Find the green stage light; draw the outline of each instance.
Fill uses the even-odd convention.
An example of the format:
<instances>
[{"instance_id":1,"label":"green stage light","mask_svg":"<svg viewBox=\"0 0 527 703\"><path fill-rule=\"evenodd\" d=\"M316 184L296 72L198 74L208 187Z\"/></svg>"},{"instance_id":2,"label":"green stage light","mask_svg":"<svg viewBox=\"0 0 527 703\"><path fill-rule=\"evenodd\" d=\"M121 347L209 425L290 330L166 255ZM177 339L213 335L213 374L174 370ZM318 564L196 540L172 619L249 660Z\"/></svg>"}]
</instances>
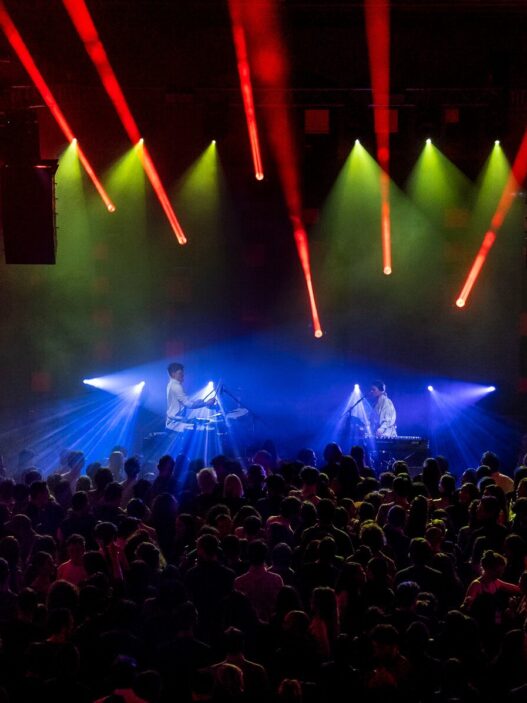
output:
<instances>
[{"instance_id":1,"label":"green stage light","mask_svg":"<svg viewBox=\"0 0 527 703\"><path fill-rule=\"evenodd\" d=\"M57 277L64 276L64 284L75 286L81 285L82 279L87 277L91 271L90 262L91 243L90 210L93 194L87 182L79 157L76 138L69 145L60 156L56 179L56 195L59 206L57 210L57 228L58 232L57 261ZM78 267L79 260L84 260L85 266ZM100 205L97 199L96 207L98 211Z\"/></svg>"},{"instance_id":2,"label":"green stage light","mask_svg":"<svg viewBox=\"0 0 527 703\"><path fill-rule=\"evenodd\" d=\"M495 145L491 150L487 159L479 175L476 183L477 193L473 209L471 224L471 230L475 235L475 243L480 241L482 232L488 228L489 224L510 175L511 167L502 148Z\"/></svg>"},{"instance_id":3,"label":"green stage light","mask_svg":"<svg viewBox=\"0 0 527 703\"><path fill-rule=\"evenodd\" d=\"M179 179L176 188L172 190L173 199L185 227L199 234L193 241L201 257L204 274L209 282L215 281L219 291L224 284L222 274L226 254L225 239L226 228L232 225L230 202L217 145L211 142Z\"/></svg>"},{"instance_id":4,"label":"green stage light","mask_svg":"<svg viewBox=\"0 0 527 703\"><path fill-rule=\"evenodd\" d=\"M326 282L319 295L338 296L346 293L350 286L350 277L358 286L360 281L367 282L382 263L382 253L378 234L381 227L380 167L375 160L361 144L356 140L325 202L316 228L328 242L328 251L321 276Z\"/></svg>"},{"instance_id":5,"label":"green stage light","mask_svg":"<svg viewBox=\"0 0 527 703\"><path fill-rule=\"evenodd\" d=\"M314 261L321 269L315 273L324 283L320 290L324 305L336 311L335 314L349 321L349 327L363 324L364 305L374 307L389 327L392 323L394 305L410 314L431 306L437 288L429 284L441 264L439 252L442 245L430 222L422 212L393 181L389 180L391 233L393 252L393 266L383 265L383 254L379 234L383 213L381 193L381 167L362 145L354 144L324 204L318 221L312 232L313 239L327 242L326 255L323 261ZM435 147L430 146L425 151L433 151ZM391 280L397 271L397 280Z\"/></svg>"},{"instance_id":6,"label":"green stage light","mask_svg":"<svg viewBox=\"0 0 527 703\"><path fill-rule=\"evenodd\" d=\"M120 202L121 206L115 216L116 221L110 230L109 237L117 239L124 245L129 247L130 265L132 269L142 263L143 250L146 238L147 188L147 178L141 160L142 139L137 144L126 151L123 156L113 163L105 175L106 180Z\"/></svg>"},{"instance_id":7,"label":"green stage light","mask_svg":"<svg viewBox=\"0 0 527 703\"><path fill-rule=\"evenodd\" d=\"M179 201L178 205L184 218L197 216L199 218L216 216L217 211L220 206L222 183L221 167L216 146L216 140L212 140L210 144L182 176L179 182L177 200ZM191 229L195 228L191 225Z\"/></svg>"},{"instance_id":8,"label":"green stage light","mask_svg":"<svg viewBox=\"0 0 527 703\"><path fill-rule=\"evenodd\" d=\"M146 179L139 152L143 144L143 139L140 139L137 144L127 150L124 155L111 166L106 177L110 179L112 187L122 196L129 200L127 207L129 209L131 201L135 203L137 197L141 196L144 201Z\"/></svg>"},{"instance_id":9,"label":"green stage light","mask_svg":"<svg viewBox=\"0 0 527 703\"><path fill-rule=\"evenodd\" d=\"M421 153L410 175L407 188L409 196L415 205L428 217L435 227L444 232L464 228L470 219L470 206L473 195L473 184L437 147L427 140L426 144Z\"/></svg>"}]
</instances>

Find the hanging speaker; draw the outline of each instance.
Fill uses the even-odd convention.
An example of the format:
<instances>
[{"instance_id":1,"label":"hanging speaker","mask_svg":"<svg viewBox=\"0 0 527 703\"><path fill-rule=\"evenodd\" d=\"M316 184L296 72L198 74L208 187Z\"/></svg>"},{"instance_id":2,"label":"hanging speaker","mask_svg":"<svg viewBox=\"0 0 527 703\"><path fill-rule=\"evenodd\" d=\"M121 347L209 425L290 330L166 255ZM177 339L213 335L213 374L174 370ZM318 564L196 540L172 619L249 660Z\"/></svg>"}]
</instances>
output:
<instances>
[{"instance_id":1,"label":"hanging speaker","mask_svg":"<svg viewBox=\"0 0 527 703\"><path fill-rule=\"evenodd\" d=\"M55 264L56 246L56 226L54 177L57 167L57 161L53 160L34 164L4 164L0 170L0 186L1 202L0 219L3 235L5 260L7 264Z\"/></svg>"}]
</instances>

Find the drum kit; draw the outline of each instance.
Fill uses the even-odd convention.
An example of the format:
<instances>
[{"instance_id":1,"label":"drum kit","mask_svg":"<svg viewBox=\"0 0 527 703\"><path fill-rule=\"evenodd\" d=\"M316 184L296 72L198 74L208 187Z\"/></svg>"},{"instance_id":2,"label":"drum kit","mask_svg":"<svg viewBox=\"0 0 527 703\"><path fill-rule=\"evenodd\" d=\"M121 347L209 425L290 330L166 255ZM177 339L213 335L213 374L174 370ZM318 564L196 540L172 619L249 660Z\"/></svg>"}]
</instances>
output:
<instances>
[{"instance_id":1,"label":"drum kit","mask_svg":"<svg viewBox=\"0 0 527 703\"><path fill-rule=\"evenodd\" d=\"M184 430L207 431L215 431L219 434L223 434L227 432L227 427L230 421L237 420L248 416L250 411L247 408L239 407L224 413L220 412L211 413L208 417L197 417L187 419L184 426Z\"/></svg>"},{"instance_id":2,"label":"drum kit","mask_svg":"<svg viewBox=\"0 0 527 703\"><path fill-rule=\"evenodd\" d=\"M229 425L231 421L237 421L243 418L248 418L251 412L248 408L243 406L241 400L226 387L222 380L216 386L203 400L213 399L214 402L208 416L188 418L185 424L184 430L210 431L214 431L220 434L226 434ZM235 408L229 410L225 410L219 401L220 395L226 395L237 404ZM213 409L220 407L221 412L213 412Z\"/></svg>"}]
</instances>

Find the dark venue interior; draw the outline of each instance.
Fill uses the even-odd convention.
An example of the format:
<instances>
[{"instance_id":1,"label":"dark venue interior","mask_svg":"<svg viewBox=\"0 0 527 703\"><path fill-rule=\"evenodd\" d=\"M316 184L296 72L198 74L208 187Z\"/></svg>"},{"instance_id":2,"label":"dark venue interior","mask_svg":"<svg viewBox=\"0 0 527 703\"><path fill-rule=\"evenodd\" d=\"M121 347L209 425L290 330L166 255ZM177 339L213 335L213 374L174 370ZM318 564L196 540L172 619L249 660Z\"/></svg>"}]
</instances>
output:
<instances>
[{"instance_id":1,"label":"dark venue interior","mask_svg":"<svg viewBox=\"0 0 527 703\"><path fill-rule=\"evenodd\" d=\"M39 700L121 703L330 703L400 701L415 703L525 701L527 691L527 2L520 0L0 0L0 703L30 703Z\"/></svg>"}]
</instances>

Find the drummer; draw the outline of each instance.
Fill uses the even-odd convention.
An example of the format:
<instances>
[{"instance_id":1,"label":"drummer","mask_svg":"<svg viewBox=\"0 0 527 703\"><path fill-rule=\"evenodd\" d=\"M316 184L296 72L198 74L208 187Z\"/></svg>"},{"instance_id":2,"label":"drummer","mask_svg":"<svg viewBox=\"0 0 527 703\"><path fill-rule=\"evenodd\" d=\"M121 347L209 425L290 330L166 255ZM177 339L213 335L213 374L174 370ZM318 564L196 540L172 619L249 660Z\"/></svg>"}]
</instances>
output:
<instances>
[{"instance_id":1,"label":"drummer","mask_svg":"<svg viewBox=\"0 0 527 703\"><path fill-rule=\"evenodd\" d=\"M186 394L183 387L184 375L184 368L182 364L177 362L172 362L168 367L168 372L170 379L167 386L167 398L166 429L171 432L182 433L186 428L186 414L189 409L195 409L203 407L211 407L215 402L214 398L207 400L198 399L192 401Z\"/></svg>"}]
</instances>

